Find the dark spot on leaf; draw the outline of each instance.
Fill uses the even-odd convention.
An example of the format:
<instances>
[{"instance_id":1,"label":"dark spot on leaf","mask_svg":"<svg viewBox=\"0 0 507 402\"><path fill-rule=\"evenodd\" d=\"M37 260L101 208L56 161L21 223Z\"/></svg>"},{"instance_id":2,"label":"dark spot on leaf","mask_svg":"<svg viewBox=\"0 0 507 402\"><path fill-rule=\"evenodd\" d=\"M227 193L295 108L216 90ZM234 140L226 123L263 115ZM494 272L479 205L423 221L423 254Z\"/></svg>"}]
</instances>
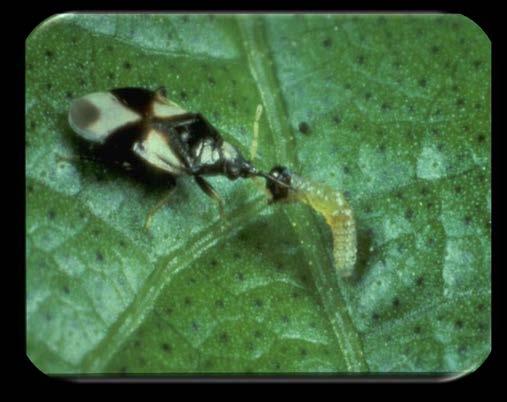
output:
<instances>
[{"instance_id":1,"label":"dark spot on leaf","mask_svg":"<svg viewBox=\"0 0 507 402\"><path fill-rule=\"evenodd\" d=\"M104 259L104 258L103 254L99 251L97 251L96 254L96 259L98 262L102 262Z\"/></svg>"},{"instance_id":2,"label":"dark spot on leaf","mask_svg":"<svg viewBox=\"0 0 507 402\"><path fill-rule=\"evenodd\" d=\"M427 80L425 79L420 79L418 83L419 83L419 86L424 88L424 86L425 88L427 84Z\"/></svg>"},{"instance_id":3,"label":"dark spot on leaf","mask_svg":"<svg viewBox=\"0 0 507 402\"><path fill-rule=\"evenodd\" d=\"M417 325L417 326L414 327L414 331L416 334L420 334L421 332L421 327Z\"/></svg>"},{"instance_id":4,"label":"dark spot on leaf","mask_svg":"<svg viewBox=\"0 0 507 402\"><path fill-rule=\"evenodd\" d=\"M359 55L356 60L356 61L359 65L363 65L365 63L365 59L364 55Z\"/></svg>"},{"instance_id":5,"label":"dark spot on leaf","mask_svg":"<svg viewBox=\"0 0 507 402\"><path fill-rule=\"evenodd\" d=\"M51 50L45 50L45 56L48 58L52 58L54 56L54 52Z\"/></svg>"},{"instance_id":6,"label":"dark spot on leaf","mask_svg":"<svg viewBox=\"0 0 507 402\"><path fill-rule=\"evenodd\" d=\"M427 187L423 186L420 190L420 194L423 196L425 196L429 194L429 191Z\"/></svg>"},{"instance_id":7,"label":"dark spot on leaf","mask_svg":"<svg viewBox=\"0 0 507 402\"><path fill-rule=\"evenodd\" d=\"M338 125L339 123L340 125L341 120L340 116L337 114L335 115L334 115L333 119L334 123Z\"/></svg>"},{"instance_id":8,"label":"dark spot on leaf","mask_svg":"<svg viewBox=\"0 0 507 402\"><path fill-rule=\"evenodd\" d=\"M477 137L477 141L480 143L483 143L485 140L486 139L485 135L481 134L480 133Z\"/></svg>"},{"instance_id":9,"label":"dark spot on leaf","mask_svg":"<svg viewBox=\"0 0 507 402\"><path fill-rule=\"evenodd\" d=\"M280 363L278 362L274 362L273 366L275 370L279 370L281 367Z\"/></svg>"},{"instance_id":10,"label":"dark spot on leaf","mask_svg":"<svg viewBox=\"0 0 507 402\"><path fill-rule=\"evenodd\" d=\"M238 272L236 275L236 277L239 281L243 281L244 279L244 274L242 272Z\"/></svg>"},{"instance_id":11,"label":"dark spot on leaf","mask_svg":"<svg viewBox=\"0 0 507 402\"><path fill-rule=\"evenodd\" d=\"M190 297L186 296L184 299L184 303L187 307L188 306L192 305L192 301Z\"/></svg>"},{"instance_id":12,"label":"dark spot on leaf","mask_svg":"<svg viewBox=\"0 0 507 402\"><path fill-rule=\"evenodd\" d=\"M481 303L477 305L477 310L479 311L483 311L485 307L486 306L482 303Z\"/></svg>"},{"instance_id":13,"label":"dark spot on leaf","mask_svg":"<svg viewBox=\"0 0 507 402\"><path fill-rule=\"evenodd\" d=\"M52 209L48 211L48 217L50 220L54 220L56 216L56 212Z\"/></svg>"},{"instance_id":14,"label":"dark spot on leaf","mask_svg":"<svg viewBox=\"0 0 507 402\"><path fill-rule=\"evenodd\" d=\"M311 130L310 131L310 126L305 122L301 122L299 125L299 131L303 134L309 134Z\"/></svg>"},{"instance_id":15,"label":"dark spot on leaf","mask_svg":"<svg viewBox=\"0 0 507 402\"><path fill-rule=\"evenodd\" d=\"M373 313L372 315L372 319L375 321L379 320L380 319L380 315L377 313Z\"/></svg>"},{"instance_id":16,"label":"dark spot on leaf","mask_svg":"<svg viewBox=\"0 0 507 402\"><path fill-rule=\"evenodd\" d=\"M382 111L386 112L387 111L391 108L389 104L387 102L383 102L385 103L382 103L381 107Z\"/></svg>"},{"instance_id":17,"label":"dark spot on leaf","mask_svg":"<svg viewBox=\"0 0 507 402\"><path fill-rule=\"evenodd\" d=\"M300 351L301 356L306 356L308 353L306 349L305 348L301 348Z\"/></svg>"},{"instance_id":18,"label":"dark spot on leaf","mask_svg":"<svg viewBox=\"0 0 507 402\"><path fill-rule=\"evenodd\" d=\"M281 317L281 321L286 324L289 323L289 317L286 315L282 315Z\"/></svg>"},{"instance_id":19,"label":"dark spot on leaf","mask_svg":"<svg viewBox=\"0 0 507 402\"><path fill-rule=\"evenodd\" d=\"M365 96L365 100L367 100L367 101L371 99L372 95L370 92L366 92L368 93L365 93L364 98Z\"/></svg>"},{"instance_id":20,"label":"dark spot on leaf","mask_svg":"<svg viewBox=\"0 0 507 402\"><path fill-rule=\"evenodd\" d=\"M165 310L165 311L167 315L171 315L173 311L174 310L170 307L166 307Z\"/></svg>"},{"instance_id":21,"label":"dark spot on leaf","mask_svg":"<svg viewBox=\"0 0 507 402\"><path fill-rule=\"evenodd\" d=\"M349 167L346 164L343 168L343 170L344 174L349 175L351 171Z\"/></svg>"},{"instance_id":22,"label":"dark spot on leaf","mask_svg":"<svg viewBox=\"0 0 507 402\"><path fill-rule=\"evenodd\" d=\"M475 60L473 63L474 68L479 69L482 63L480 60Z\"/></svg>"},{"instance_id":23,"label":"dark spot on leaf","mask_svg":"<svg viewBox=\"0 0 507 402\"><path fill-rule=\"evenodd\" d=\"M123 67L128 70L130 70L132 68L132 64L130 62L126 61L123 63Z\"/></svg>"},{"instance_id":24,"label":"dark spot on leaf","mask_svg":"<svg viewBox=\"0 0 507 402\"><path fill-rule=\"evenodd\" d=\"M332 46L332 42L331 38L327 37L329 38L325 38L322 43L325 48L328 48Z\"/></svg>"},{"instance_id":25,"label":"dark spot on leaf","mask_svg":"<svg viewBox=\"0 0 507 402\"><path fill-rule=\"evenodd\" d=\"M45 318L47 321L51 321L52 319L52 315L48 312L45 313Z\"/></svg>"},{"instance_id":26,"label":"dark spot on leaf","mask_svg":"<svg viewBox=\"0 0 507 402\"><path fill-rule=\"evenodd\" d=\"M211 265L212 267L216 267L218 264L217 260L216 259L212 259L211 261Z\"/></svg>"},{"instance_id":27,"label":"dark spot on leaf","mask_svg":"<svg viewBox=\"0 0 507 402\"><path fill-rule=\"evenodd\" d=\"M431 46L430 50L432 54L435 54L439 52L440 50L440 48L438 46L434 45L432 46Z\"/></svg>"},{"instance_id":28,"label":"dark spot on leaf","mask_svg":"<svg viewBox=\"0 0 507 402\"><path fill-rule=\"evenodd\" d=\"M170 353L172 349L171 345L170 345L167 343L163 343L161 346L164 351L164 352L169 353Z\"/></svg>"},{"instance_id":29,"label":"dark spot on leaf","mask_svg":"<svg viewBox=\"0 0 507 402\"><path fill-rule=\"evenodd\" d=\"M464 106L465 102L466 101L462 98L458 98L456 102L456 105L460 107Z\"/></svg>"},{"instance_id":30,"label":"dark spot on leaf","mask_svg":"<svg viewBox=\"0 0 507 402\"><path fill-rule=\"evenodd\" d=\"M196 332L199 330L199 326L197 322L196 321L192 321L192 329L195 333Z\"/></svg>"},{"instance_id":31,"label":"dark spot on leaf","mask_svg":"<svg viewBox=\"0 0 507 402\"><path fill-rule=\"evenodd\" d=\"M188 98L188 93L187 95L186 91L182 90L180 93L180 98L183 100L187 100Z\"/></svg>"},{"instance_id":32,"label":"dark spot on leaf","mask_svg":"<svg viewBox=\"0 0 507 402\"><path fill-rule=\"evenodd\" d=\"M416 284L418 287L422 287L424 284L424 278L423 276L419 276L416 280Z\"/></svg>"},{"instance_id":33,"label":"dark spot on leaf","mask_svg":"<svg viewBox=\"0 0 507 402\"><path fill-rule=\"evenodd\" d=\"M400 300L397 298L396 297L393 301L393 307L398 308L400 305Z\"/></svg>"},{"instance_id":34,"label":"dark spot on leaf","mask_svg":"<svg viewBox=\"0 0 507 402\"><path fill-rule=\"evenodd\" d=\"M229 336L226 332L222 332L221 334L220 332L219 338L220 342L224 343L224 344L228 342L229 340Z\"/></svg>"},{"instance_id":35,"label":"dark spot on leaf","mask_svg":"<svg viewBox=\"0 0 507 402\"><path fill-rule=\"evenodd\" d=\"M65 294L69 294L70 292L70 290L68 286L66 284L63 288L63 290Z\"/></svg>"},{"instance_id":36,"label":"dark spot on leaf","mask_svg":"<svg viewBox=\"0 0 507 402\"><path fill-rule=\"evenodd\" d=\"M215 79L213 77L209 76L208 77L208 81L210 84L211 85L215 85L216 83Z\"/></svg>"},{"instance_id":37,"label":"dark spot on leaf","mask_svg":"<svg viewBox=\"0 0 507 402\"><path fill-rule=\"evenodd\" d=\"M261 338L262 336L262 332L258 330L255 330L253 334L255 338Z\"/></svg>"},{"instance_id":38,"label":"dark spot on leaf","mask_svg":"<svg viewBox=\"0 0 507 402\"><path fill-rule=\"evenodd\" d=\"M223 308L224 306L224 301L221 299L217 300L215 302L216 307Z\"/></svg>"},{"instance_id":39,"label":"dark spot on leaf","mask_svg":"<svg viewBox=\"0 0 507 402\"><path fill-rule=\"evenodd\" d=\"M345 82L344 87L346 90L350 90L351 88L351 87L350 83L346 83Z\"/></svg>"},{"instance_id":40,"label":"dark spot on leaf","mask_svg":"<svg viewBox=\"0 0 507 402\"><path fill-rule=\"evenodd\" d=\"M455 323L456 328L460 329L463 328L463 324L464 325L462 320L457 320Z\"/></svg>"},{"instance_id":41,"label":"dark spot on leaf","mask_svg":"<svg viewBox=\"0 0 507 402\"><path fill-rule=\"evenodd\" d=\"M65 94L66 98L70 100L71 99L73 98L73 93L69 91L68 90Z\"/></svg>"},{"instance_id":42,"label":"dark spot on leaf","mask_svg":"<svg viewBox=\"0 0 507 402\"><path fill-rule=\"evenodd\" d=\"M114 73L110 72L106 74L108 75L107 76L109 80L113 80L114 78Z\"/></svg>"},{"instance_id":43,"label":"dark spot on leaf","mask_svg":"<svg viewBox=\"0 0 507 402\"><path fill-rule=\"evenodd\" d=\"M133 344L135 346L133 347L139 348L141 344L139 340L137 339L136 339Z\"/></svg>"},{"instance_id":44,"label":"dark spot on leaf","mask_svg":"<svg viewBox=\"0 0 507 402\"><path fill-rule=\"evenodd\" d=\"M259 308L263 307L263 303L262 300L258 299L255 299L254 302L254 306L258 308Z\"/></svg>"},{"instance_id":45,"label":"dark spot on leaf","mask_svg":"<svg viewBox=\"0 0 507 402\"><path fill-rule=\"evenodd\" d=\"M464 224L468 226L471 223L472 219L470 215L466 215L468 216L465 216L464 220Z\"/></svg>"},{"instance_id":46,"label":"dark spot on leaf","mask_svg":"<svg viewBox=\"0 0 507 402\"><path fill-rule=\"evenodd\" d=\"M454 191L458 194L460 194L462 190L462 187L459 185L457 185L454 187Z\"/></svg>"},{"instance_id":47,"label":"dark spot on leaf","mask_svg":"<svg viewBox=\"0 0 507 402\"><path fill-rule=\"evenodd\" d=\"M409 220L411 220L414 216L414 210L412 208L408 208L405 212L405 218Z\"/></svg>"}]
</instances>

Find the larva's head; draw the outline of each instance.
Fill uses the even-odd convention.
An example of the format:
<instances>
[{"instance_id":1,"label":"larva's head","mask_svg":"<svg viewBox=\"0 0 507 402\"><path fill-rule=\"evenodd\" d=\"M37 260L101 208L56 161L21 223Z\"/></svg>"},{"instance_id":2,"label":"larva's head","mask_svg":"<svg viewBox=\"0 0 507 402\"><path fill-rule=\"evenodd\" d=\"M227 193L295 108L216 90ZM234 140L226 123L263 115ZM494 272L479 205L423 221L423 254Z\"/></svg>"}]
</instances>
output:
<instances>
[{"instance_id":1,"label":"larva's head","mask_svg":"<svg viewBox=\"0 0 507 402\"><path fill-rule=\"evenodd\" d=\"M269 173L269 176L273 177L276 181L268 178L266 181L266 188L270 193L272 197L271 201L274 202L286 199L288 196L291 185L291 173L287 167L278 165L278 166L273 167Z\"/></svg>"}]
</instances>

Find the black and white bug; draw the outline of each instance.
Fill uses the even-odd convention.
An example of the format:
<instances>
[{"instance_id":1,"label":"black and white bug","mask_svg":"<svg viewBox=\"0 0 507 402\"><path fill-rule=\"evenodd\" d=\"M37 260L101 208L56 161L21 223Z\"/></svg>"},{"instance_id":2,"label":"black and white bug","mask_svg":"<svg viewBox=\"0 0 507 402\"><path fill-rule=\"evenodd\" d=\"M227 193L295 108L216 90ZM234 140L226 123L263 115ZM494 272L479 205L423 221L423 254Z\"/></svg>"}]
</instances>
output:
<instances>
[{"instance_id":1,"label":"black and white bug","mask_svg":"<svg viewBox=\"0 0 507 402\"><path fill-rule=\"evenodd\" d=\"M176 177L185 175L193 176L196 182L205 193L219 203L221 210L223 202L218 194L202 176L223 175L232 180L257 176L261 176L267 179L276 180L269 175L256 169L241 153L236 147L224 140L216 128L212 126L202 114L189 112L166 98L163 88L155 91L133 87L114 89L109 91L92 93L73 100L70 107L68 118L70 126L83 139L92 144L101 159L118 164L130 170L141 165L166 176L171 185ZM152 215L167 199L163 199L149 214L147 224Z\"/></svg>"}]
</instances>

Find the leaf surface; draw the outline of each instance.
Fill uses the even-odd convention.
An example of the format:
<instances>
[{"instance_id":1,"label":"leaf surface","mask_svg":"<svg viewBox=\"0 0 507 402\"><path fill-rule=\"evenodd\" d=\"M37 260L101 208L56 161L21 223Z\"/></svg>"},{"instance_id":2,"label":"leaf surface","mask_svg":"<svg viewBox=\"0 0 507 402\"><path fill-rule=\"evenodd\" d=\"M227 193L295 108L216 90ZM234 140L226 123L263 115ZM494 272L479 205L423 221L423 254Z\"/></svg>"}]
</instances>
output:
<instances>
[{"instance_id":1,"label":"leaf surface","mask_svg":"<svg viewBox=\"0 0 507 402\"><path fill-rule=\"evenodd\" d=\"M283 15L269 16L103 15L65 14L46 21L33 31L26 43L27 321L27 352L33 363L45 373L339 373L362 372L386 373L465 372L478 368L490 352L490 250L491 246L490 135L490 42L480 28L465 17L454 15ZM126 86L154 88L166 85L170 98L190 110L200 111L233 143L248 155L256 106L263 104L257 165L264 170L281 163L302 175L345 192L354 210L358 231L358 264L351 280L339 279L333 268L331 233L321 217L304 205L269 205L261 183L247 180L232 182L220 177L210 179L226 201L226 220L221 222L216 206L187 178L181 178L169 204L155 215L149 233L141 229L148 210L165 194L167 187L137 181L93 163L60 161L58 155L74 155L73 135L66 121L70 99L91 92Z\"/></svg>"}]
</instances>

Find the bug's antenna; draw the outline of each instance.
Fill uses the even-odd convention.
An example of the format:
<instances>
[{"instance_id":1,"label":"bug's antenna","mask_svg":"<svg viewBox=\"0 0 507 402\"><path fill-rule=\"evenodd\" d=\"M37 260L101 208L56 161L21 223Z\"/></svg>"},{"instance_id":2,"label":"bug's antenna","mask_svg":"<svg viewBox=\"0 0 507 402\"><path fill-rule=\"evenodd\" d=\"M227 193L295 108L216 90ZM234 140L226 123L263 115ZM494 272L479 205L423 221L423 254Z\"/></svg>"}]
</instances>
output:
<instances>
[{"instance_id":1,"label":"bug's antenna","mask_svg":"<svg viewBox=\"0 0 507 402\"><path fill-rule=\"evenodd\" d=\"M256 156L258 144L259 130L259 121L261 117L263 110L262 104L258 104L257 107L254 121L253 126L253 137L250 149L250 158L253 162Z\"/></svg>"}]
</instances>

